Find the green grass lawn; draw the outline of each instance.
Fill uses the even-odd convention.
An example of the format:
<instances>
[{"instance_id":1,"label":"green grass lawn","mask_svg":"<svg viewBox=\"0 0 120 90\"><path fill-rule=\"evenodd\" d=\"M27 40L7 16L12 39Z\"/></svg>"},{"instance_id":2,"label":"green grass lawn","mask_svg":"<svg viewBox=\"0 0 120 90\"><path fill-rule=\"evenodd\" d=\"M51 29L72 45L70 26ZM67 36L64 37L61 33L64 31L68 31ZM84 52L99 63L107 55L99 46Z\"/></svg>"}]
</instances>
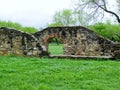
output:
<instances>
[{"instance_id":1,"label":"green grass lawn","mask_svg":"<svg viewBox=\"0 0 120 90\"><path fill-rule=\"evenodd\" d=\"M96 60L98 61L92 60L80 60L58 59L38 58L31 57L9 56L0 56L0 90L120 90L120 62L118 61L112 61L108 60L106 61Z\"/></svg>"},{"instance_id":2,"label":"green grass lawn","mask_svg":"<svg viewBox=\"0 0 120 90\"><path fill-rule=\"evenodd\" d=\"M56 43L49 43L48 50L49 51L51 55L62 55L63 53L63 44L56 45L58 44Z\"/></svg>"}]
</instances>

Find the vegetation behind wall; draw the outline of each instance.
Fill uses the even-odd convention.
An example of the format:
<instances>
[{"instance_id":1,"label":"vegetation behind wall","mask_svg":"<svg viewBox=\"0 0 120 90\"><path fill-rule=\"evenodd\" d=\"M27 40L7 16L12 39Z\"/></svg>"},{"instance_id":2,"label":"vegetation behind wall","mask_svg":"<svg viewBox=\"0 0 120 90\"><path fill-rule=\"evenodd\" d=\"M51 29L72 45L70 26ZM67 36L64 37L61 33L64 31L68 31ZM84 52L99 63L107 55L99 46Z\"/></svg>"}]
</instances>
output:
<instances>
[{"instance_id":1,"label":"vegetation behind wall","mask_svg":"<svg viewBox=\"0 0 120 90\"><path fill-rule=\"evenodd\" d=\"M32 27L24 27L20 24L15 22L7 21L0 21L0 27L15 28L13 29L19 30L30 33L34 33L38 31L36 28Z\"/></svg>"},{"instance_id":2,"label":"vegetation behind wall","mask_svg":"<svg viewBox=\"0 0 120 90\"><path fill-rule=\"evenodd\" d=\"M118 25L107 23L97 23L97 24L90 26L87 27L93 30L98 34L102 36L111 40L120 42L120 25Z\"/></svg>"}]
</instances>

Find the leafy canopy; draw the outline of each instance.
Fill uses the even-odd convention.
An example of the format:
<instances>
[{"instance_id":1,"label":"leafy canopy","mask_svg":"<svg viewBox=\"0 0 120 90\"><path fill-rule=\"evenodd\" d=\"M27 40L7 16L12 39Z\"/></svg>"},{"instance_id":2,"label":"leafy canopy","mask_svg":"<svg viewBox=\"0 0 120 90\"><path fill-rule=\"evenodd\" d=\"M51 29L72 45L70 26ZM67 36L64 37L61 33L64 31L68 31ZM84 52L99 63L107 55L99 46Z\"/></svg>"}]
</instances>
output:
<instances>
[{"instance_id":1,"label":"leafy canopy","mask_svg":"<svg viewBox=\"0 0 120 90\"><path fill-rule=\"evenodd\" d=\"M0 21L0 27L4 27L13 28L17 30L19 30L30 33L33 33L39 30L35 29L37 28L31 27L24 27L20 24L15 22L9 21Z\"/></svg>"}]
</instances>

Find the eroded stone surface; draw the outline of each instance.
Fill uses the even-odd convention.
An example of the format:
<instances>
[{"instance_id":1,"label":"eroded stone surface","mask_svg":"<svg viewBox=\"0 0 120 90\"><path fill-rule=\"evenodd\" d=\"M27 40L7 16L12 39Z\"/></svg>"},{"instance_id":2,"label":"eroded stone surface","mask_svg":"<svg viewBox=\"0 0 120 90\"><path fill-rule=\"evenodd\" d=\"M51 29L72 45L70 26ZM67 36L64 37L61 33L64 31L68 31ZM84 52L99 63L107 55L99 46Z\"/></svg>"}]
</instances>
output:
<instances>
[{"instance_id":1,"label":"eroded stone surface","mask_svg":"<svg viewBox=\"0 0 120 90\"><path fill-rule=\"evenodd\" d=\"M120 56L120 44L116 42L114 42L99 36L94 32L84 27L78 26L74 26L72 27L49 27L41 31L39 31L31 35L27 33L13 29L10 29L3 27L0 28L0 53L1 55L10 54L22 55L31 56L38 56L40 57L45 56L49 56L48 47L48 43L49 39L54 38L52 37L58 38L62 41L63 45L64 55L69 55L92 56L108 56L113 57L115 58Z\"/></svg>"},{"instance_id":2,"label":"eroded stone surface","mask_svg":"<svg viewBox=\"0 0 120 90\"><path fill-rule=\"evenodd\" d=\"M1 55L10 54L20 55L33 56L38 56L42 55L43 50L42 49L38 42L37 43L37 38L34 37L34 36L24 32L13 29L9 29L4 27L1 27L0 30L0 53Z\"/></svg>"},{"instance_id":3,"label":"eroded stone surface","mask_svg":"<svg viewBox=\"0 0 120 90\"><path fill-rule=\"evenodd\" d=\"M73 55L90 56L111 56L113 57L117 55L120 51L120 44L116 42L114 42L99 36L94 32L93 31L88 29L84 27L78 26L75 26L71 27L49 27L41 31L37 32L34 34L33 35L37 38L41 45L47 46L45 47L48 48L48 43L49 39L55 37L55 38L59 38L62 41L63 45L64 55Z\"/></svg>"}]
</instances>

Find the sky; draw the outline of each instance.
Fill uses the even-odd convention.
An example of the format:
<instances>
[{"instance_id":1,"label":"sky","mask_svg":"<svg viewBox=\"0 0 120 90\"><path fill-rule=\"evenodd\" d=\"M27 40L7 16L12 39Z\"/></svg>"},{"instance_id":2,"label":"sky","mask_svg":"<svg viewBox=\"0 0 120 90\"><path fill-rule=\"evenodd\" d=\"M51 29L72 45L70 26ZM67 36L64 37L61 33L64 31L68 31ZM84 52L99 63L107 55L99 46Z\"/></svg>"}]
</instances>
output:
<instances>
[{"instance_id":1,"label":"sky","mask_svg":"<svg viewBox=\"0 0 120 90\"><path fill-rule=\"evenodd\" d=\"M0 0L0 20L9 21L17 22L24 26L29 26L38 28L43 27L45 27L48 23L52 22L53 14L54 16L55 12L60 11L64 9L68 9L71 8L72 4L72 0Z\"/></svg>"},{"instance_id":2,"label":"sky","mask_svg":"<svg viewBox=\"0 0 120 90\"><path fill-rule=\"evenodd\" d=\"M69 9L73 8L73 7L75 3L72 3L78 1L76 0L0 0L0 20L7 21L17 22L24 26L29 26L39 28L43 27L41 28L43 28L47 26L47 24L51 23L54 15L56 13L54 12L60 11L64 9ZM112 6L109 7L115 7L114 0L112 0L108 3ZM107 14L106 15L109 19L109 15Z\"/></svg>"}]
</instances>

